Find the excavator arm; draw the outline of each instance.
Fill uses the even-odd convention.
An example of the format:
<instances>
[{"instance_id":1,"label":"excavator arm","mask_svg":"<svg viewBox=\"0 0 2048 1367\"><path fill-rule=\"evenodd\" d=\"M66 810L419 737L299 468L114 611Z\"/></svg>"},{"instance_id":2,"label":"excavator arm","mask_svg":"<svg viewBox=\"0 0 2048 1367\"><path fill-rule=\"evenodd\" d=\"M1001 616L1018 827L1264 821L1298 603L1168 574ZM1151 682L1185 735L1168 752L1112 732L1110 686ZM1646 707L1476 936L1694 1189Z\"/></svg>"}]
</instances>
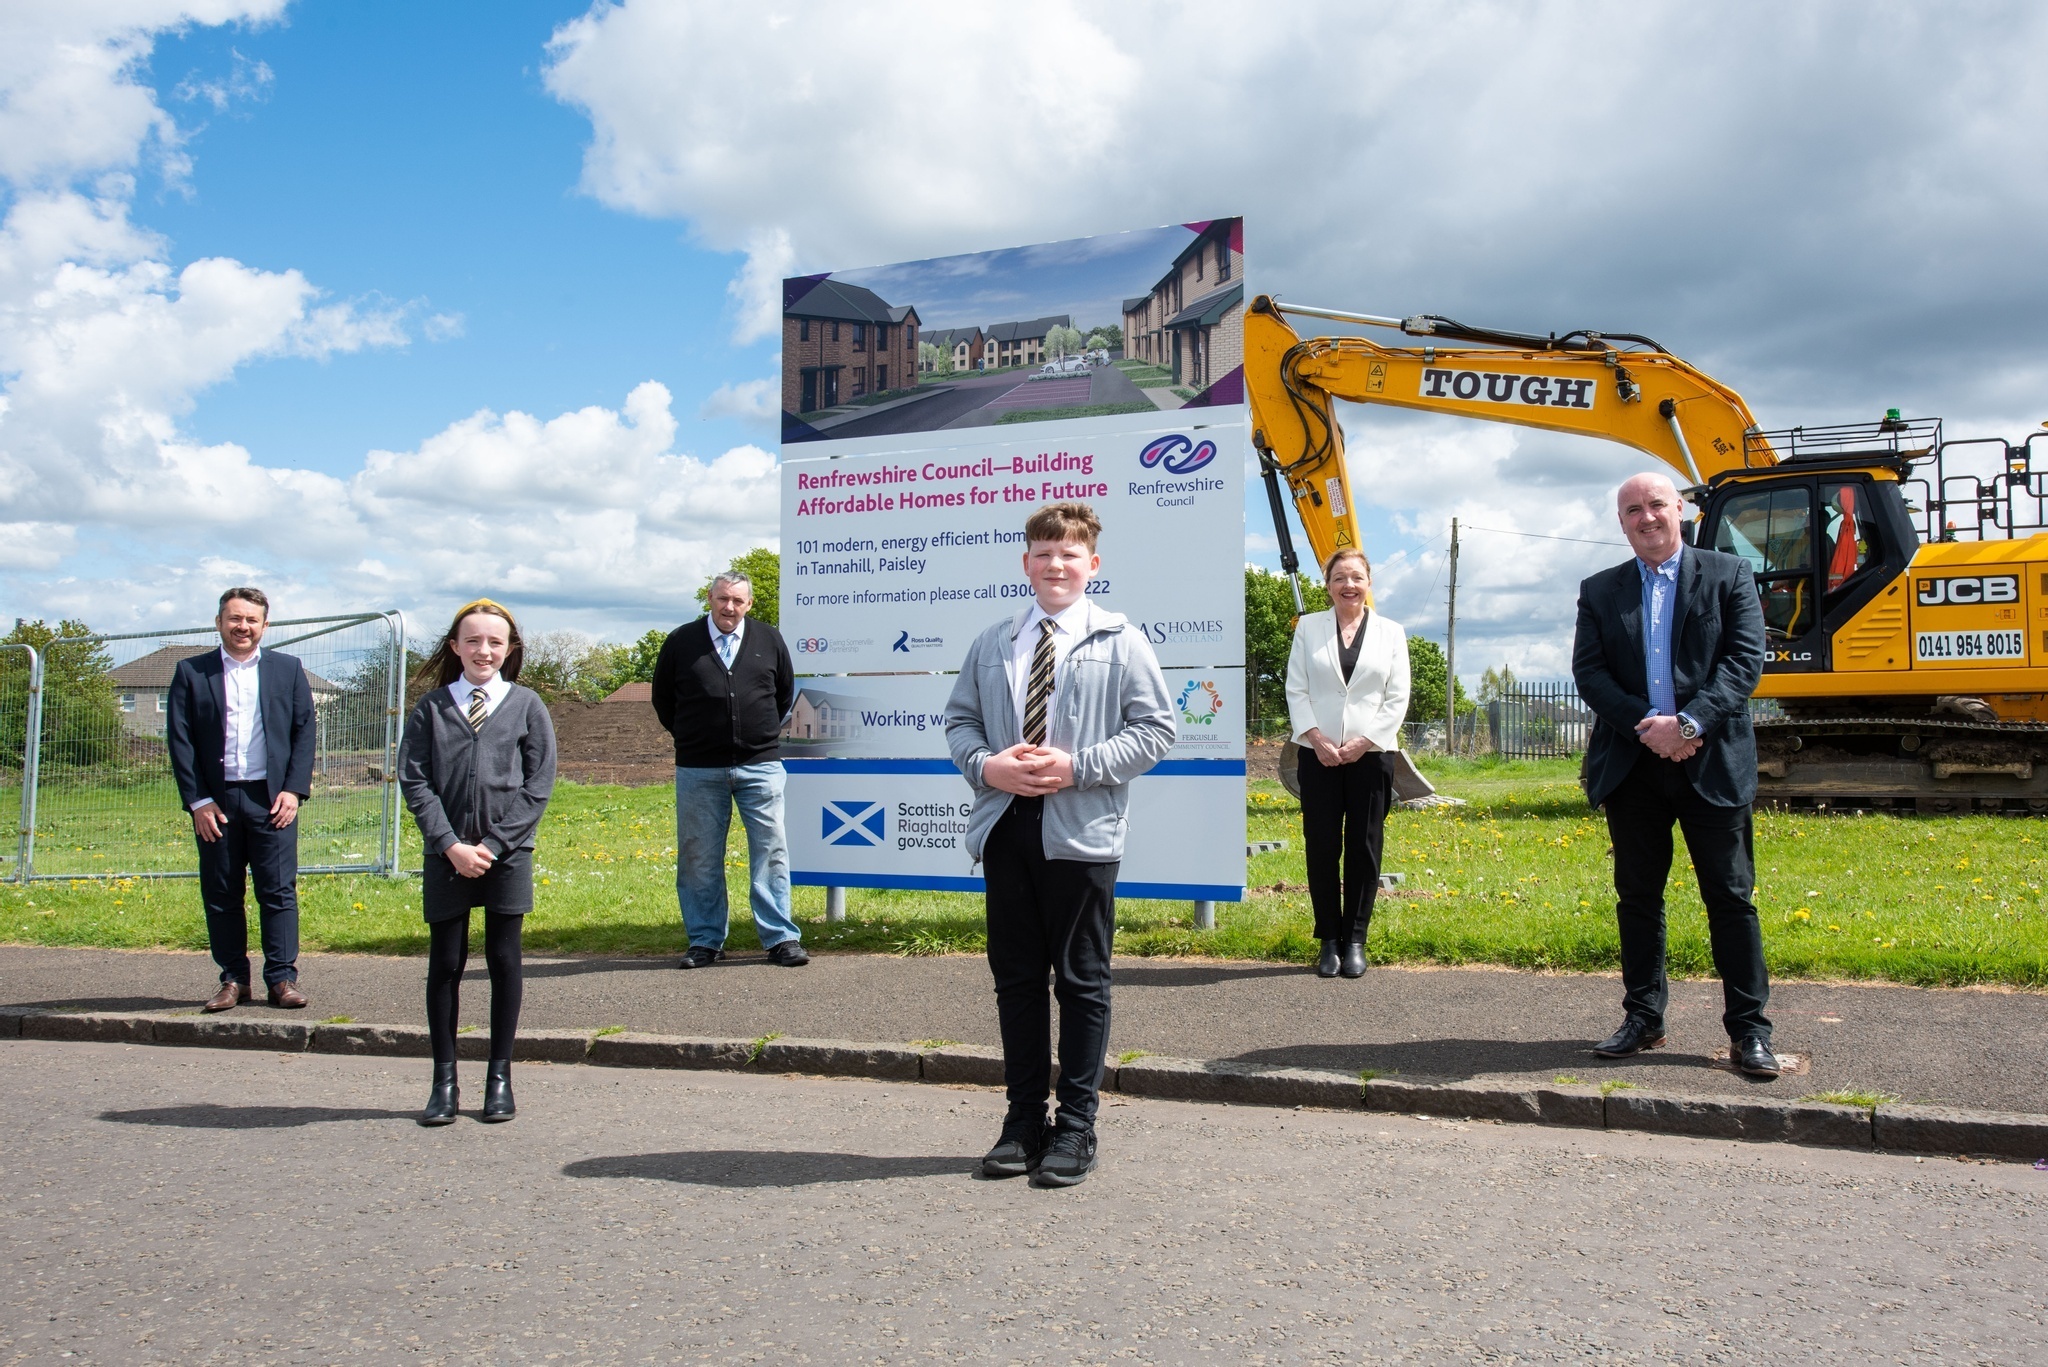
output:
<instances>
[{"instance_id":1,"label":"excavator arm","mask_svg":"<svg viewBox=\"0 0 2048 1367\"><path fill-rule=\"evenodd\" d=\"M1280 304L1264 294L1253 299L1244 321L1245 377L1257 449L1290 582L1297 566L1278 481L1285 478L1317 565L1337 550L1361 544L1334 399L1388 405L1604 438L1637 448L1673 469L1683 485L1699 487L1723 470L1772 466L1778 458L1739 395L1641 336L1582 332L1548 337L1474 329L1437 317L1397 319ZM1407 334L1482 345L1386 347L1356 336L1302 338L1282 315L1288 313L1398 329Z\"/></svg>"}]
</instances>

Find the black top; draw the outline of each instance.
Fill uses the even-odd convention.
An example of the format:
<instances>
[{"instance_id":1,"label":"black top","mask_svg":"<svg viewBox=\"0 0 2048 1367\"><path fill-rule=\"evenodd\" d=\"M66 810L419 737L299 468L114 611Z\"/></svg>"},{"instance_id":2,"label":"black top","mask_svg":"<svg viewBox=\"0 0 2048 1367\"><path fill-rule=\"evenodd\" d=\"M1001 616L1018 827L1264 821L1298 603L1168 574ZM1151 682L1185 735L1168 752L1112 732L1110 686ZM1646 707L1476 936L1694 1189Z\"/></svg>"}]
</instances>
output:
<instances>
[{"instance_id":1,"label":"black top","mask_svg":"<svg viewBox=\"0 0 2048 1367\"><path fill-rule=\"evenodd\" d=\"M1368 608L1361 617L1356 631L1349 646L1344 644L1341 623L1337 628L1337 637L1339 649L1339 665L1344 682L1348 685L1358 660L1370 613Z\"/></svg>"},{"instance_id":2,"label":"black top","mask_svg":"<svg viewBox=\"0 0 2048 1367\"><path fill-rule=\"evenodd\" d=\"M750 619L745 622L738 653L729 672L719 657L708 616L676 628L663 643L652 680L652 701L661 724L674 736L676 766L715 769L780 759L780 732L795 695L793 662L786 646L775 627Z\"/></svg>"},{"instance_id":3,"label":"black top","mask_svg":"<svg viewBox=\"0 0 2048 1367\"><path fill-rule=\"evenodd\" d=\"M182 806L189 808L203 797L224 804L225 701L224 668L219 648L179 661L168 692L166 743ZM287 654L264 650L258 658L258 700L263 722L265 782L270 803L283 791L292 791L302 800L309 798L317 735L313 696L301 661Z\"/></svg>"},{"instance_id":4,"label":"black top","mask_svg":"<svg viewBox=\"0 0 2048 1367\"><path fill-rule=\"evenodd\" d=\"M1679 570L1670 655L1677 708L1700 724L1702 746L1682 767L1694 790L1711 805L1736 808L1752 802L1756 783L1756 748L1747 703L1759 680L1766 655L1764 623L1751 569L1742 557L1685 546ZM1641 572L1633 559L1582 581L1573 656L1574 678L1581 698L1597 717L1582 770L1589 803L1600 806L1647 751L1633 729L1650 713L1644 642Z\"/></svg>"}]
</instances>

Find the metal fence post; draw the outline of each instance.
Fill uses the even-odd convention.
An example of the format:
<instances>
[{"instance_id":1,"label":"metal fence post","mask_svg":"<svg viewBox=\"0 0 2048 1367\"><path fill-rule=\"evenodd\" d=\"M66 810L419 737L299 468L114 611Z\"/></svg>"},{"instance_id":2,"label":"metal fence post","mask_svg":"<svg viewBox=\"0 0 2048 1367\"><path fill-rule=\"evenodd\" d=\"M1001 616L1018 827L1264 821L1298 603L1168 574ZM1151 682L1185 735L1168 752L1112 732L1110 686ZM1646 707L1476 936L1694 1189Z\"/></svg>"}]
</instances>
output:
<instances>
[{"instance_id":1,"label":"metal fence post","mask_svg":"<svg viewBox=\"0 0 2048 1367\"><path fill-rule=\"evenodd\" d=\"M40 725L43 660L42 654L25 642L0 644L0 649L18 648L26 652L29 660L28 685L23 714L23 749L17 842L16 881L25 886L32 876L33 848L36 802L37 761L40 749Z\"/></svg>"},{"instance_id":2,"label":"metal fence post","mask_svg":"<svg viewBox=\"0 0 2048 1367\"><path fill-rule=\"evenodd\" d=\"M402 736L406 653L405 619L401 610L383 613L389 633L384 761L384 784L381 804L383 873L388 878L399 878L401 821L396 769Z\"/></svg>"}]
</instances>

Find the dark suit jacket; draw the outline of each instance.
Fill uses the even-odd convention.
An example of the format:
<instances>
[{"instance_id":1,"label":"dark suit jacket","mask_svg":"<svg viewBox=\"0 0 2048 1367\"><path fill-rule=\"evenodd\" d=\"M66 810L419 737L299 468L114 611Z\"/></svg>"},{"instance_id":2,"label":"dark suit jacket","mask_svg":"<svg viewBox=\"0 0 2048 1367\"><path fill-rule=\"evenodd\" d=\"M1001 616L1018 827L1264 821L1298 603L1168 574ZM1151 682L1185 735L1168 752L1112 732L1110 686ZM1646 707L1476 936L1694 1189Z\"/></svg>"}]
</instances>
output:
<instances>
[{"instance_id":1,"label":"dark suit jacket","mask_svg":"<svg viewBox=\"0 0 2048 1367\"><path fill-rule=\"evenodd\" d=\"M224 804L225 698L221 654L217 648L179 662L169 689L166 740L182 804L188 809L203 797ZM266 781L270 803L283 791L292 791L303 800L309 796L316 740L314 706L310 686L299 658L264 650L258 660L259 701L264 724Z\"/></svg>"},{"instance_id":2,"label":"dark suit jacket","mask_svg":"<svg viewBox=\"0 0 2048 1367\"><path fill-rule=\"evenodd\" d=\"M1740 806L1753 801L1756 785L1756 745L1747 705L1760 677L1766 653L1764 623L1751 569L1741 557L1689 547L1683 548L1674 613L1671 658L1677 708L1700 725L1702 746L1683 766L1699 796L1718 806ZM1597 808L1616 789L1645 750L1634 729L1649 711L1641 578L1636 559L1582 581L1572 668L1581 699L1597 716L1584 768L1587 798Z\"/></svg>"}]
</instances>

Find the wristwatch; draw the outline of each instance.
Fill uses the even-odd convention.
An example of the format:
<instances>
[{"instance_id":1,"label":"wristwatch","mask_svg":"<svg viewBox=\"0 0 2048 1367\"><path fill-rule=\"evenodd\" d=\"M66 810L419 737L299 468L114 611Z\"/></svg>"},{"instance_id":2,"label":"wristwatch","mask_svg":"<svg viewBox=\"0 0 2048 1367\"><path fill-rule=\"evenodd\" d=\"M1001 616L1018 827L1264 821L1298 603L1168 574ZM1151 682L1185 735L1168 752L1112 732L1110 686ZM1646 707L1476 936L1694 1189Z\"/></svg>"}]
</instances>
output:
<instances>
[{"instance_id":1,"label":"wristwatch","mask_svg":"<svg viewBox=\"0 0 2048 1367\"><path fill-rule=\"evenodd\" d=\"M1696 739L1700 736L1701 732L1700 728L1694 720L1680 713L1678 720L1680 724L1680 733L1682 738L1689 741Z\"/></svg>"}]
</instances>

